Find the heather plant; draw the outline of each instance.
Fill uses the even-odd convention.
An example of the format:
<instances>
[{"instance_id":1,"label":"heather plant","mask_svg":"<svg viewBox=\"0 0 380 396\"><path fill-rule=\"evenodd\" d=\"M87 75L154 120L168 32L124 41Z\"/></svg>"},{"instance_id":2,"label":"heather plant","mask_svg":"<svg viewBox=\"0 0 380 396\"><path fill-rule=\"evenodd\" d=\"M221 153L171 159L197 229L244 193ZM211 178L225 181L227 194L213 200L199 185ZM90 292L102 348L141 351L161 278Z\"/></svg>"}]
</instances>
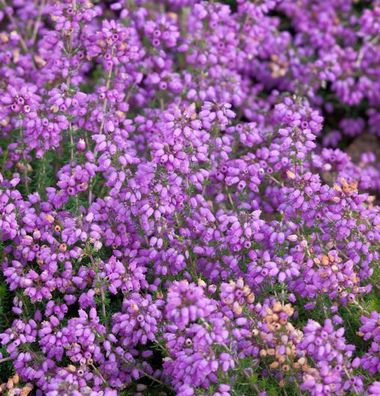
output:
<instances>
[{"instance_id":1,"label":"heather plant","mask_svg":"<svg viewBox=\"0 0 380 396\"><path fill-rule=\"evenodd\" d=\"M380 175L377 141L380 131L380 1L358 0L251 0L223 1L173 0L99 1L91 0L0 0L0 390L6 395L88 396L139 395L269 395L380 395L380 308L379 289L380 209L378 203ZM352 147L370 137L372 144L353 152Z\"/></svg>"}]
</instances>

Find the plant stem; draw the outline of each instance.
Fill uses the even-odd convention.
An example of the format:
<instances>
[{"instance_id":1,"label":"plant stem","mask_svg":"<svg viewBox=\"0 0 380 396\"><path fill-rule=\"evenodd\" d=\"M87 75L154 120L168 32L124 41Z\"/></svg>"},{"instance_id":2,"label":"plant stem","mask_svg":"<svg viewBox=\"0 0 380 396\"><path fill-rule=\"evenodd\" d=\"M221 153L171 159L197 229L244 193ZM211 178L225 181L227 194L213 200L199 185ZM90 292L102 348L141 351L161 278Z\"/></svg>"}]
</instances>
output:
<instances>
[{"instance_id":1,"label":"plant stem","mask_svg":"<svg viewBox=\"0 0 380 396\"><path fill-rule=\"evenodd\" d=\"M37 19L35 24L34 27L31 39L32 43L32 45L34 44L37 38L38 32L39 27L41 22L43 8L45 7L46 0L42 0L39 7Z\"/></svg>"}]
</instances>

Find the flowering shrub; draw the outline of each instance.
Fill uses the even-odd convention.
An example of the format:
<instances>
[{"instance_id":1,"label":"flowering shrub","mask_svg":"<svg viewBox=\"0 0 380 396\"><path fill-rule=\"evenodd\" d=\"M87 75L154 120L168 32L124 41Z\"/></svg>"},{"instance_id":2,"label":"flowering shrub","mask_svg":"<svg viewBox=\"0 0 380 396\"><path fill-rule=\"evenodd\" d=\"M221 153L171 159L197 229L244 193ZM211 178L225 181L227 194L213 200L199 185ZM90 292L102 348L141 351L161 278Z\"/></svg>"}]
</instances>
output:
<instances>
[{"instance_id":1,"label":"flowering shrub","mask_svg":"<svg viewBox=\"0 0 380 396\"><path fill-rule=\"evenodd\" d=\"M161 0L111 1L81 0L0 0L0 316L0 391L9 395L155 395L316 395L380 395L380 310L379 287L380 209L376 195L380 187L380 169L375 137L380 135L380 2L376 0L239 0L235 1ZM352 142L363 141L372 135L370 149L352 151Z\"/></svg>"}]
</instances>

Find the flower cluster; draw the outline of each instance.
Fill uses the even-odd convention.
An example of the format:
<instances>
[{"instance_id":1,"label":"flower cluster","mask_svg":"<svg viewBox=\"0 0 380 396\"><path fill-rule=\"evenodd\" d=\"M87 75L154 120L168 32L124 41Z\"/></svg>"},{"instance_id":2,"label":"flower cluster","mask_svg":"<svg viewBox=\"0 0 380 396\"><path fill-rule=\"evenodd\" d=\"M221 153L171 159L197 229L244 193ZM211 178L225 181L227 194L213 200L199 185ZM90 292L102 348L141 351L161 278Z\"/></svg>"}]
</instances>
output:
<instances>
[{"instance_id":1,"label":"flower cluster","mask_svg":"<svg viewBox=\"0 0 380 396\"><path fill-rule=\"evenodd\" d=\"M360 328L360 335L367 341L371 341L370 347L367 353L362 357L361 362L362 367L367 370L373 375L374 375L380 372L380 314L374 310L369 317L363 316L361 319L362 325Z\"/></svg>"},{"instance_id":2,"label":"flower cluster","mask_svg":"<svg viewBox=\"0 0 380 396\"><path fill-rule=\"evenodd\" d=\"M312 395L327 394L340 394L353 389L356 394L360 394L363 390L363 383L361 377L353 375L350 360L352 353L355 348L353 345L347 345L343 336L344 332L344 328L335 329L331 320L327 319L323 325L311 320L307 324L304 329L304 336L298 347L301 353L313 360L316 367L307 369L304 374L301 389L309 390Z\"/></svg>"},{"instance_id":3,"label":"flower cluster","mask_svg":"<svg viewBox=\"0 0 380 396\"><path fill-rule=\"evenodd\" d=\"M355 394L380 395L380 318L378 298L380 233L380 164L378 140L380 125L380 2L360 0L244 0L230 1L176 0L35 0L0 1L0 392L12 395L87 395L102 396L160 394L227 396L231 395L308 394L315 396Z\"/></svg>"}]
</instances>

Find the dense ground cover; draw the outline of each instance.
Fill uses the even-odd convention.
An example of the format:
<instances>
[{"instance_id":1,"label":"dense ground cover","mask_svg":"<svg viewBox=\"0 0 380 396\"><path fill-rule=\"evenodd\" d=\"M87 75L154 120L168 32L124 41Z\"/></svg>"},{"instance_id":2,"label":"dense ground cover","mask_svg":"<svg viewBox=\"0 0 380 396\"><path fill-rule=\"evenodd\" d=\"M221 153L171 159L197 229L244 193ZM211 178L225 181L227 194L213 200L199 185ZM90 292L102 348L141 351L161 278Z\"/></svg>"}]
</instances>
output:
<instances>
[{"instance_id":1,"label":"dense ground cover","mask_svg":"<svg viewBox=\"0 0 380 396\"><path fill-rule=\"evenodd\" d=\"M380 1L355 0L253 0L249 1L145 0L98 1L82 0L0 0L0 379L2 395L217 395L380 395L380 212L378 204L380 181L378 137L380 133Z\"/></svg>"}]
</instances>

